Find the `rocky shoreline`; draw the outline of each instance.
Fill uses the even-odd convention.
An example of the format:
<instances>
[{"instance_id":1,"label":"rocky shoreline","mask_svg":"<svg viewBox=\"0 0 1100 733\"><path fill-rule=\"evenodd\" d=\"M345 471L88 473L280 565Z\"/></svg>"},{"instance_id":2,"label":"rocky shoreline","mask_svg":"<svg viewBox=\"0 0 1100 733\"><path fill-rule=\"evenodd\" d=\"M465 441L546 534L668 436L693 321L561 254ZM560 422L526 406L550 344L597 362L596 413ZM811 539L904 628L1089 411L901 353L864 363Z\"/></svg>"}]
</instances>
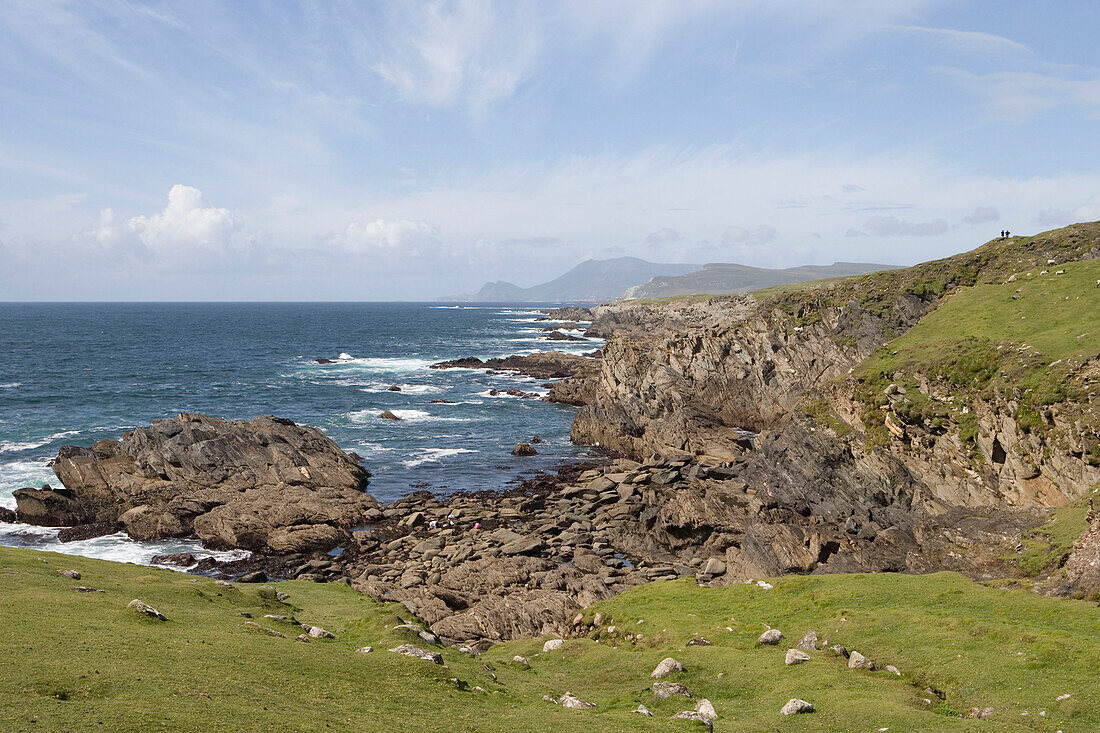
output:
<instances>
[{"instance_id":1,"label":"rocky shoreline","mask_svg":"<svg viewBox=\"0 0 1100 733\"><path fill-rule=\"evenodd\" d=\"M545 400L577 405L573 441L598 446L608 458L526 481L511 491L441 496L419 491L383 507L366 493L366 476L356 461L317 431L270 417L236 424L188 414L86 449L63 449L53 467L67 489L18 491L20 520L69 524L86 529L123 527L134 537L193 536L210 546L252 549L250 559L225 563L176 558L188 570L244 581L289 577L345 582L376 599L403 603L448 644L477 644L545 633L568 634L579 609L643 582L692 576L700 583L724 585L790 573L960 571L978 579L1009 576L1024 533L1044 522L1056 507L1099 473L1072 451L1033 459L1023 454L1029 442L1000 437L1014 464L1039 467L1027 475L985 474L952 441L909 441L914 425L886 445L875 444L843 377L861 360L935 308L937 295L887 283L882 302L848 296L844 284L794 300L787 296L761 300L749 295L661 304L633 303L547 312L547 321L590 322L586 334L608 339L600 353L584 356L550 352L500 359L458 359L431 367L487 369L549 380ZM991 422L983 434L996 436L1005 427Z\"/></svg>"}]
</instances>

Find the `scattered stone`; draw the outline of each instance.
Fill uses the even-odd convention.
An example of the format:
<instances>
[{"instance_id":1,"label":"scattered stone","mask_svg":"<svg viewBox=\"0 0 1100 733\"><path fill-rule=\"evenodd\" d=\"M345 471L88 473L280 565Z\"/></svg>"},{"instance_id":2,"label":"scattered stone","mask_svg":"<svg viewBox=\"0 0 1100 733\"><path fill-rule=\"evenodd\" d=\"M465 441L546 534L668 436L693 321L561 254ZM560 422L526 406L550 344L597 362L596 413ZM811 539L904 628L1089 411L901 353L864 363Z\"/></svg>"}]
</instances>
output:
<instances>
[{"instance_id":1,"label":"scattered stone","mask_svg":"<svg viewBox=\"0 0 1100 733\"><path fill-rule=\"evenodd\" d=\"M699 700L696 706L696 712L703 717L709 720L715 720L719 717L712 704L708 699L704 698Z\"/></svg>"},{"instance_id":2,"label":"scattered stone","mask_svg":"<svg viewBox=\"0 0 1100 733\"><path fill-rule=\"evenodd\" d=\"M133 599L127 606L128 609L132 609L136 612L162 621L168 621L167 617L156 609L143 602L138 599Z\"/></svg>"},{"instance_id":3,"label":"scattered stone","mask_svg":"<svg viewBox=\"0 0 1100 733\"><path fill-rule=\"evenodd\" d=\"M886 671L891 673L897 676L901 676L902 674L900 670L896 667L892 665L887 665L885 668Z\"/></svg>"},{"instance_id":4,"label":"scattered stone","mask_svg":"<svg viewBox=\"0 0 1100 733\"><path fill-rule=\"evenodd\" d=\"M526 668L530 668L530 664L529 660L525 657L519 655L515 655L512 661Z\"/></svg>"},{"instance_id":5,"label":"scattered stone","mask_svg":"<svg viewBox=\"0 0 1100 733\"><path fill-rule=\"evenodd\" d=\"M850 653L847 648L842 645L837 644L830 648L834 653L847 659L850 657Z\"/></svg>"},{"instance_id":6,"label":"scattered stone","mask_svg":"<svg viewBox=\"0 0 1100 733\"><path fill-rule=\"evenodd\" d=\"M787 702L780 711L784 715L790 715L795 714L810 713L814 712L814 708L812 704L804 700L794 698Z\"/></svg>"},{"instance_id":7,"label":"scattered stone","mask_svg":"<svg viewBox=\"0 0 1100 733\"><path fill-rule=\"evenodd\" d=\"M687 642L687 646L709 646L713 644L710 641L703 637L698 637L692 639Z\"/></svg>"},{"instance_id":8,"label":"scattered stone","mask_svg":"<svg viewBox=\"0 0 1100 733\"><path fill-rule=\"evenodd\" d=\"M364 654L373 652L373 646L365 646L356 650L355 653L359 653Z\"/></svg>"},{"instance_id":9,"label":"scattered stone","mask_svg":"<svg viewBox=\"0 0 1100 733\"><path fill-rule=\"evenodd\" d=\"M301 626L310 638L335 639L336 635L326 630L321 627L308 625L309 624L302 624Z\"/></svg>"},{"instance_id":10,"label":"scattered stone","mask_svg":"<svg viewBox=\"0 0 1100 733\"><path fill-rule=\"evenodd\" d=\"M722 576L726 571L726 566L724 561L717 557L712 557L707 560L702 572L706 575L713 577Z\"/></svg>"},{"instance_id":11,"label":"scattered stone","mask_svg":"<svg viewBox=\"0 0 1100 733\"><path fill-rule=\"evenodd\" d=\"M227 589L233 589L235 586L231 582L219 579L215 581L215 585Z\"/></svg>"},{"instance_id":12,"label":"scattered stone","mask_svg":"<svg viewBox=\"0 0 1100 733\"><path fill-rule=\"evenodd\" d=\"M562 639L552 639L545 642L543 646L543 651L544 653L552 651L559 649L563 646L564 642Z\"/></svg>"},{"instance_id":13,"label":"scattered stone","mask_svg":"<svg viewBox=\"0 0 1100 733\"><path fill-rule=\"evenodd\" d=\"M811 630L806 632L798 643L795 648L805 651L816 651L819 638L816 631Z\"/></svg>"},{"instance_id":14,"label":"scattered stone","mask_svg":"<svg viewBox=\"0 0 1100 733\"><path fill-rule=\"evenodd\" d=\"M512 452L512 456L526 457L538 455L538 451L529 444L531 443L521 442L516 445Z\"/></svg>"},{"instance_id":15,"label":"scattered stone","mask_svg":"<svg viewBox=\"0 0 1100 733\"><path fill-rule=\"evenodd\" d=\"M756 644L767 645L777 645L784 637L783 633L777 629L769 629L759 636Z\"/></svg>"},{"instance_id":16,"label":"scattered stone","mask_svg":"<svg viewBox=\"0 0 1100 733\"><path fill-rule=\"evenodd\" d=\"M639 705L633 712L648 717L653 717L653 713L647 709L644 705Z\"/></svg>"},{"instance_id":17,"label":"scattered stone","mask_svg":"<svg viewBox=\"0 0 1100 733\"><path fill-rule=\"evenodd\" d=\"M76 580L81 580L81 575L78 571L66 569L62 569L57 571L58 574L71 579Z\"/></svg>"},{"instance_id":18,"label":"scattered stone","mask_svg":"<svg viewBox=\"0 0 1100 733\"><path fill-rule=\"evenodd\" d=\"M992 718L995 712L994 707L986 707L982 708L978 707L972 707L966 717L973 719L979 719L984 720Z\"/></svg>"},{"instance_id":19,"label":"scattered stone","mask_svg":"<svg viewBox=\"0 0 1100 733\"><path fill-rule=\"evenodd\" d=\"M1067 694L1063 694L1057 697L1056 699L1057 701L1061 701L1066 700L1072 697L1072 695L1068 693Z\"/></svg>"},{"instance_id":20,"label":"scattered stone","mask_svg":"<svg viewBox=\"0 0 1100 733\"><path fill-rule=\"evenodd\" d=\"M678 661L673 658L669 657L662 660L652 672L651 677L655 679L661 679L675 673L684 671L683 665Z\"/></svg>"},{"instance_id":21,"label":"scattered stone","mask_svg":"<svg viewBox=\"0 0 1100 733\"><path fill-rule=\"evenodd\" d=\"M253 621L245 621L240 625L248 630L266 634L266 635L278 638L285 638L285 635L275 630L263 626Z\"/></svg>"},{"instance_id":22,"label":"scattered stone","mask_svg":"<svg viewBox=\"0 0 1100 733\"><path fill-rule=\"evenodd\" d=\"M584 709L597 707L595 704L581 699L577 697L567 690L561 697L558 702L561 705L566 708L575 709Z\"/></svg>"},{"instance_id":23,"label":"scattered stone","mask_svg":"<svg viewBox=\"0 0 1100 733\"><path fill-rule=\"evenodd\" d=\"M401 392L402 390L401 386L395 385L390 385L392 386L388 387L388 391L395 392Z\"/></svg>"},{"instance_id":24,"label":"scattered stone","mask_svg":"<svg viewBox=\"0 0 1100 733\"><path fill-rule=\"evenodd\" d=\"M80 586L74 586L71 590L75 592L84 593L104 593L104 590L90 587Z\"/></svg>"},{"instance_id":25,"label":"scattered stone","mask_svg":"<svg viewBox=\"0 0 1100 733\"><path fill-rule=\"evenodd\" d=\"M668 699L674 695L683 696L689 698L693 697L691 691L684 685L680 683L664 681L659 681L652 684L652 691L657 698L663 700Z\"/></svg>"},{"instance_id":26,"label":"scattered stone","mask_svg":"<svg viewBox=\"0 0 1100 733\"><path fill-rule=\"evenodd\" d=\"M852 651L849 656L848 665L850 669L876 670L876 666L873 661L857 651Z\"/></svg>"},{"instance_id":27,"label":"scattered stone","mask_svg":"<svg viewBox=\"0 0 1100 733\"><path fill-rule=\"evenodd\" d=\"M444 662L441 654L423 649L412 644L402 644L389 651L425 661L430 661L443 666Z\"/></svg>"},{"instance_id":28,"label":"scattered stone","mask_svg":"<svg viewBox=\"0 0 1100 733\"><path fill-rule=\"evenodd\" d=\"M785 661L785 665L794 665L803 663L810 660L810 656L805 652L800 649L789 649L786 654Z\"/></svg>"},{"instance_id":29,"label":"scattered stone","mask_svg":"<svg viewBox=\"0 0 1100 733\"><path fill-rule=\"evenodd\" d=\"M299 634L295 639L296 641L310 643L310 637L306 634Z\"/></svg>"}]
</instances>

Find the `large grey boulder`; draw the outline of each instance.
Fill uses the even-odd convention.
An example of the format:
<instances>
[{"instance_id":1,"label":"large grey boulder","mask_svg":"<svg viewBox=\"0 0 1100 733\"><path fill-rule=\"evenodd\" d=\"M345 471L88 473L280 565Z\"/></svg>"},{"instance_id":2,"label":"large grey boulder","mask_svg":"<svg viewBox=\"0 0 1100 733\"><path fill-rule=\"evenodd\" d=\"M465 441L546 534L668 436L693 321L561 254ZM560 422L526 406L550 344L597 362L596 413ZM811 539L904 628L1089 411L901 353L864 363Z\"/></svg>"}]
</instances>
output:
<instances>
[{"instance_id":1,"label":"large grey boulder","mask_svg":"<svg viewBox=\"0 0 1100 733\"><path fill-rule=\"evenodd\" d=\"M441 654L423 649L412 644L402 644L394 648L389 651L413 658L432 662L436 664L443 665L444 661Z\"/></svg>"},{"instance_id":2,"label":"large grey boulder","mask_svg":"<svg viewBox=\"0 0 1100 733\"><path fill-rule=\"evenodd\" d=\"M652 672L651 677L658 680L678 672L682 672L684 668L682 664L674 658L669 657L662 660Z\"/></svg>"},{"instance_id":3,"label":"large grey boulder","mask_svg":"<svg viewBox=\"0 0 1100 733\"><path fill-rule=\"evenodd\" d=\"M804 700L793 698L786 703L781 710L782 715L802 714L814 712L814 708L812 704Z\"/></svg>"},{"instance_id":4,"label":"large grey boulder","mask_svg":"<svg viewBox=\"0 0 1100 733\"><path fill-rule=\"evenodd\" d=\"M761 634L758 638L757 643L763 645L777 645L784 637L783 633L777 629L769 629Z\"/></svg>"}]
</instances>

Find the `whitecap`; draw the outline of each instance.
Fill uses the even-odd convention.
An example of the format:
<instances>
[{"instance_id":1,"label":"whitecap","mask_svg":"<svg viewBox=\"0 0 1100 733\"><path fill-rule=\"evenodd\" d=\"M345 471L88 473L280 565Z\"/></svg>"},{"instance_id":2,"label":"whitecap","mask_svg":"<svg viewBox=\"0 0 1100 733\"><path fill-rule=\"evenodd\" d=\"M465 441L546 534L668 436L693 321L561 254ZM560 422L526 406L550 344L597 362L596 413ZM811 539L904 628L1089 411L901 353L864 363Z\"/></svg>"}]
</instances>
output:
<instances>
[{"instance_id":1,"label":"whitecap","mask_svg":"<svg viewBox=\"0 0 1100 733\"><path fill-rule=\"evenodd\" d=\"M14 441L0 441L0 452L19 452L40 447L49 442L48 440L37 440L24 442Z\"/></svg>"},{"instance_id":2,"label":"whitecap","mask_svg":"<svg viewBox=\"0 0 1100 733\"><path fill-rule=\"evenodd\" d=\"M423 359L396 357L354 357L346 353L341 353L335 361L338 366L351 367L358 367L370 371L395 373L419 371L430 367L433 362Z\"/></svg>"},{"instance_id":3,"label":"whitecap","mask_svg":"<svg viewBox=\"0 0 1100 733\"><path fill-rule=\"evenodd\" d=\"M17 387L21 386L22 382L12 382L0 384L0 388L5 389L13 389Z\"/></svg>"},{"instance_id":4,"label":"whitecap","mask_svg":"<svg viewBox=\"0 0 1100 733\"><path fill-rule=\"evenodd\" d=\"M438 448L434 449L425 449L421 457L402 461L403 465L410 468L429 462L439 462L442 458L465 453L477 453L478 451L470 449L458 448L449 448L443 449Z\"/></svg>"},{"instance_id":5,"label":"whitecap","mask_svg":"<svg viewBox=\"0 0 1100 733\"><path fill-rule=\"evenodd\" d=\"M400 387L400 393L417 394L431 394L444 391L442 387L431 385L417 385L397 384L396 386ZM372 386L363 388L360 390L369 393L398 392L389 388L393 385L380 385L376 384Z\"/></svg>"}]
</instances>

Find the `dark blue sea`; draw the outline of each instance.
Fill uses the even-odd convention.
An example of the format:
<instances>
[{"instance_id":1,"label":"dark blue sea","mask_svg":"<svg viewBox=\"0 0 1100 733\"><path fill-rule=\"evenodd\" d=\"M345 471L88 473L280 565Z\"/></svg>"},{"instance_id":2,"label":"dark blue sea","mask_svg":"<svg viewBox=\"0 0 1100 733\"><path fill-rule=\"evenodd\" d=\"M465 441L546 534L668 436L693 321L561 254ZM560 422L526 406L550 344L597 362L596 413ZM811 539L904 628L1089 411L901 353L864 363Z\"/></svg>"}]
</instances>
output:
<instances>
[{"instance_id":1,"label":"dark blue sea","mask_svg":"<svg viewBox=\"0 0 1100 733\"><path fill-rule=\"evenodd\" d=\"M539 314L528 305L512 307L390 303L322 304L0 304L0 505L14 508L13 489L58 482L46 465L63 444L87 445L180 412L200 412L238 420L268 413L320 428L342 447L361 455L372 475L369 491L385 503L420 488L439 493L505 488L521 475L552 468L588 452L568 442L573 409L533 399L490 395L490 390L514 388L545 394L542 381L475 370L430 370L430 363L466 356L494 357L555 349L581 353L600 347L601 341L549 342L541 338ZM73 543L58 543L55 530L0 523L0 545L27 546L111 559L144 562L158 552L198 551L196 542L136 543L120 535ZM535 458L512 458L510 450L536 433L544 440ZM379 417L386 409L403 418L399 423ZM320 357L336 360L334 364L317 364ZM442 398L456 404L431 403Z\"/></svg>"}]
</instances>

